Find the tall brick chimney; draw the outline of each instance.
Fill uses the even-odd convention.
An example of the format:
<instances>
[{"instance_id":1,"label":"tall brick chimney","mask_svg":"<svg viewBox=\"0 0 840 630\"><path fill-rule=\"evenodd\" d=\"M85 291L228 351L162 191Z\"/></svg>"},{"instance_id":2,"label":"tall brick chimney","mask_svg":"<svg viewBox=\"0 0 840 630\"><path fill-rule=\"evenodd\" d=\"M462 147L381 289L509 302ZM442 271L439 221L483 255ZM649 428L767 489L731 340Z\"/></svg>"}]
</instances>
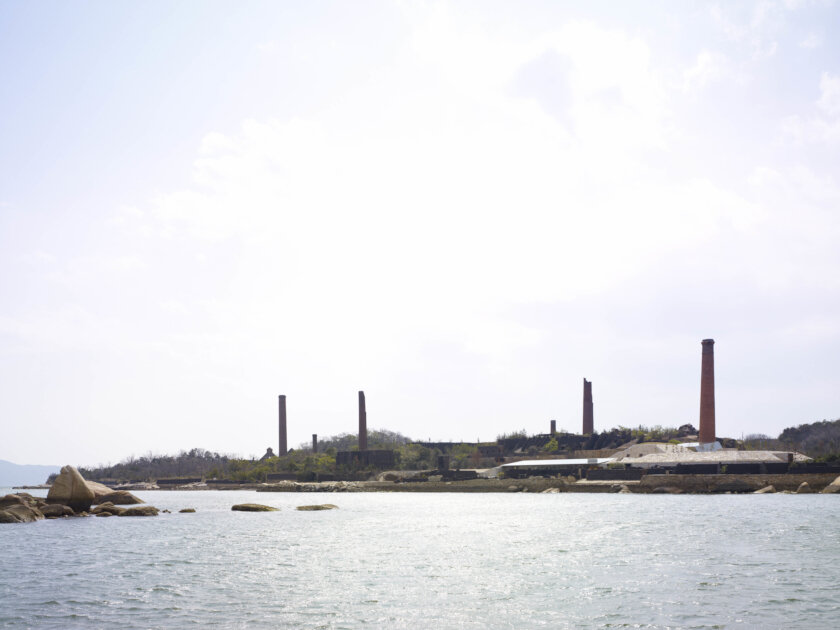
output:
<instances>
[{"instance_id":1,"label":"tall brick chimney","mask_svg":"<svg viewBox=\"0 0 840 630\"><path fill-rule=\"evenodd\" d=\"M318 451L318 438L317 434L312 434L312 449L313 453L317 453Z\"/></svg>"},{"instance_id":2,"label":"tall brick chimney","mask_svg":"<svg viewBox=\"0 0 840 630\"><path fill-rule=\"evenodd\" d=\"M715 442L715 411L714 360L714 339L706 339L702 342L702 355L700 401L699 440L700 444Z\"/></svg>"},{"instance_id":3,"label":"tall brick chimney","mask_svg":"<svg viewBox=\"0 0 840 630\"><path fill-rule=\"evenodd\" d=\"M287 431L286 408L286 395L279 395L279 443L278 456L285 456L287 453Z\"/></svg>"},{"instance_id":4,"label":"tall brick chimney","mask_svg":"<svg viewBox=\"0 0 840 630\"><path fill-rule=\"evenodd\" d=\"M550 420L550 434L555 436L556 432L556 420L551 419L553 420Z\"/></svg>"},{"instance_id":5,"label":"tall brick chimney","mask_svg":"<svg viewBox=\"0 0 840 630\"><path fill-rule=\"evenodd\" d=\"M359 435L358 439L360 451L366 451L367 449L366 409L365 396L363 391L358 391L359 403Z\"/></svg>"},{"instance_id":6,"label":"tall brick chimney","mask_svg":"<svg viewBox=\"0 0 840 630\"><path fill-rule=\"evenodd\" d=\"M592 392L592 383L584 378L583 382L584 386L583 393L583 412L582 435L592 434L594 430L594 416Z\"/></svg>"}]
</instances>

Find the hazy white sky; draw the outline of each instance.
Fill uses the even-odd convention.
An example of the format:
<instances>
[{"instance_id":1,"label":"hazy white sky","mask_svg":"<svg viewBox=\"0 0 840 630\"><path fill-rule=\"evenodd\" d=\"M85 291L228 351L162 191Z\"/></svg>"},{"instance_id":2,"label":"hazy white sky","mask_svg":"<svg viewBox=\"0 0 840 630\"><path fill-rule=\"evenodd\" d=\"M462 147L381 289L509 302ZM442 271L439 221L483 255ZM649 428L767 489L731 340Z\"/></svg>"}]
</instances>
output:
<instances>
[{"instance_id":1,"label":"hazy white sky","mask_svg":"<svg viewBox=\"0 0 840 630\"><path fill-rule=\"evenodd\" d=\"M583 376L593 381L596 427L698 423L701 338L715 337L718 435L735 437L840 416L840 38L840 8L833 2L382 2L2 2L0 15L0 458L22 463L88 465L195 447L256 456L277 443L277 394L288 396L290 445L356 428L356 391L366 390L369 427L394 429L417 439L489 440L515 428L544 433L553 417L564 430L580 431Z\"/></svg>"}]
</instances>

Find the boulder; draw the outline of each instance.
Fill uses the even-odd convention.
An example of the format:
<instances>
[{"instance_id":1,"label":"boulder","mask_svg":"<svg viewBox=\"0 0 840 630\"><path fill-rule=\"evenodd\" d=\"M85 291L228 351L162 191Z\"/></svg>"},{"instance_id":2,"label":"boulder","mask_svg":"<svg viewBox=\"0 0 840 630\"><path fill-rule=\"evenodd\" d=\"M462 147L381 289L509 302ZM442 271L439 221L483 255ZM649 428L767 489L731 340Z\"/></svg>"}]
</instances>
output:
<instances>
[{"instance_id":1,"label":"boulder","mask_svg":"<svg viewBox=\"0 0 840 630\"><path fill-rule=\"evenodd\" d=\"M47 496L47 502L66 505L70 507L76 512L88 511L95 497L94 491L90 488L76 468L68 465L63 467L50 489Z\"/></svg>"},{"instance_id":2,"label":"boulder","mask_svg":"<svg viewBox=\"0 0 840 630\"><path fill-rule=\"evenodd\" d=\"M43 519L44 515L37 508L22 504L8 506L0 511L0 523L4 522L7 523L34 522Z\"/></svg>"},{"instance_id":3,"label":"boulder","mask_svg":"<svg viewBox=\"0 0 840 630\"><path fill-rule=\"evenodd\" d=\"M15 494L8 494L0 498L0 510L1 510L14 505L26 505L27 503L21 495Z\"/></svg>"},{"instance_id":4,"label":"boulder","mask_svg":"<svg viewBox=\"0 0 840 630\"><path fill-rule=\"evenodd\" d=\"M93 503L98 504L109 502L115 505L132 505L145 503L140 499L127 490L111 490L110 488L108 493L96 497Z\"/></svg>"},{"instance_id":5,"label":"boulder","mask_svg":"<svg viewBox=\"0 0 840 630\"><path fill-rule=\"evenodd\" d=\"M153 506L145 505L122 509L118 516L156 516L159 514L159 510Z\"/></svg>"},{"instance_id":6,"label":"boulder","mask_svg":"<svg viewBox=\"0 0 840 630\"><path fill-rule=\"evenodd\" d=\"M833 494L840 493L840 476L839 476L821 491L821 493L828 494Z\"/></svg>"},{"instance_id":7,"label":"boulder","mask_svg":"<svg viewBox=\"0 0 840 630\"><path fill-rule=\"evenodd\" d=\"M104 513L108 513L110 515L121 515L127 508L116 507L113 503L105 502L96 507L91 510L91 514L100 515Z\"/></svg>"},{"instance_id":8,"label":"boulder","mask_svg":"<svg viewBox=\"0 0 840 630\"><path fill-rule=\"evenodd\" d=\"M558 493L560 492L559 488L553 487L542 491L541 493L546 494L551 494Z\"/></svg>"},{"instance_id":9,"label":"boulder","mask_svg":"<svg viewBox=\"0 0 840 630\"><path fill-rule=\"evenodd\" d=\"M194 513L197 511L193 508L184 508L180 510L179 509L179 513Z\"/></svg>"},{"instance_id":10,"label":"boulder","mask_svg":"<svg viewBox=\"0 0 840 630\"><path fill-rule=\"evenodd\" d=\"M94 494L94 499L93 504L101 502L100 498L113 492L113 489L105 485L98 482L93 481L85 480L85 483L88 487Z\"/></svg>"},{"instance_id":11,"label":"boulder","mask_svg":"<svg viewBox=\"0 0 840 630\"><path fill-rule=\"evenodd\" d=\"M68 506L59 504L47 504L40 508L39 508L46 519L75 516L75 514L72 508Z\"/></svg>"},{"instance_id":12,"label":"boulder","mask_svg":"<svg viewBox=\"0 0 840 630\"><path fill-rule=\"evenodd\" d=\"M769 485L753 492L756 494L775 493L777 492L774 486L773 485Z\"/></svg>"},{"instance_id":13,"label":"boulder","mask_svg":"<svg viewBox=\"0 0 840 630\"><path fill-rule=\"evenodd\" d=\"M232 511L262 512L277 511L280 509L264 505L251 503L247 503L245 504L238 504L231 507Z\"/></svg>"},{"instance_id":14,"label":"boulder","mask_svg":"<svg viewBox=\"0 0 840 630\"><path fill-rule=\"evenodd\" d=\"M799 486L796 491L797 494L802 494L813 493L813 491L808 483L809 482L802 482Z\"/></svg>"},{"instance_id":15,"label":"boulder","mask_svg":"<svg viewBox=\"0 0 840 630\"><path fill-rule=\"evenodd\" d=\"M318 511L325 510L338 509L338 506L331 504L321 504L317 505L308 505L298 506L296 509L299 511Z\"/></svg>"}]
</instances>

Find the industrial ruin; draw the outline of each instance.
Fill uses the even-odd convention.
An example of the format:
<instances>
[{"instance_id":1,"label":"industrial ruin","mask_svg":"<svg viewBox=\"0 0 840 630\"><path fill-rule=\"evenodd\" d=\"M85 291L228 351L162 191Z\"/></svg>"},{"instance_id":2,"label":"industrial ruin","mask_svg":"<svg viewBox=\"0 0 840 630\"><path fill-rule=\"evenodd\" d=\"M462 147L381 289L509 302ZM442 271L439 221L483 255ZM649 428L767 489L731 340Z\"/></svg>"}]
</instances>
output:
<instances>
[{"instance_id":1,"label":"industrial ruin","mask_svg":"<svg viewBox=\"0 0 840 630\"><path fill-rule=\"evenodd\" d=\"M795 452L745 451L734 448L734 440L724 440L726 446L716 437L715 412L714 339L702 339L699 422L699 432L691 424L680 427L679 440L642 443L616 431L595 432L592 381L583 378L582 425L580 434L557 432L557 420L551 419L549 433L501 437L494 443L435 442L413 442L438 453L436 470L426 472L457 480L502 474L511 478L566 475L589 480L638 480L649 474L778 474L790 471L805 472L826 468L809 463L811 459ZM395 451L388 449L370 449L368 444L367 411L364 391L358 391L358 449L335 452L336 469L347 474L360 471L388 470L397 464ZM471 447L475 464L484 464L484 468L450 470L450 452L463 447ZM286 395L279 395L279 433L278 456L288 454L287 435ZM550 440L556 453L552 456L538 455ZM312 453L318 453L318 435L312 434ZM282 478L283 474L273 474L268 477Z\"/></svg>"}]
</instances>

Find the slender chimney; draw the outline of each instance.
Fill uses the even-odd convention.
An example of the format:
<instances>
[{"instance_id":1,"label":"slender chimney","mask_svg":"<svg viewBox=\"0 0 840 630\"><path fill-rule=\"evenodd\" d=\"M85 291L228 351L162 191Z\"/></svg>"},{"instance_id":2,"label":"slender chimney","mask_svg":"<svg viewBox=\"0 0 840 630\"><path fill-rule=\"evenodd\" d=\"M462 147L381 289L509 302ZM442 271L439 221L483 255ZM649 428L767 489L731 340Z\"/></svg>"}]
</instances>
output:
<instances>
[{"instance_id":1,"label":"slender chimney","mask_svg":"<svg viewBox=\"0 0 840 630\"><path fill-rule=\"evenodd\" d=\"M278 456L285 456L287 453L287 431L286 408L286 395L279 395L279 443Z\"/></svg>"},{"instance_id":2,"label":"slender chimney","mask_svg":"<svg viewBox=\"0 0 840 630\"><path fill-rule=\"evenodd\" d=\"M556 432L556 420L551 420L550 423L550 434L555 436Z\"/></svg>"},{"instance_id":3,"label":"slender chimney","mask_svg":"<svg viewBox=\"0 0 840 630\"><path fill-rule=\"evenodd\" d=\"M592 391L592 383L584 378L583 382L584 386L583 395L583 420L582 433L585 435L592 434L594 430L594 417Z\"/></svg>"},{"instance_id":4,"label":"slender chimney","mask_svg":"<svg viewBox=\"0 0 840 630\"><path fill-rule=\"evenodd\" d=\"M700 415L699 442L702 444L715 442L715 402L714 379L714 353L713 349L714 339L704 339L702 343L701 384L700 395Z\"/></svg>"},{"instance_id":5,"label":"slender chimney","mask_svg":"<svg viewBox=\"0 0 840 630\"><path fill-rule=\"evenodd\" d=\"M318 451L318 439L317 434L312 434L312 449L313 453L317 453Z\"/></svg>"},{"instance_id":6,"label":"slender chimney","mask_svg":"<svg viewBox=\"0 0 840 630\"><path fill-rule=\"evenodd\" d=\"M366 409L365 396L363 391L358 391L359 405L359 435L358 439L360 451L366 451L367 449Z\"/></svg>"}]
</instances>

